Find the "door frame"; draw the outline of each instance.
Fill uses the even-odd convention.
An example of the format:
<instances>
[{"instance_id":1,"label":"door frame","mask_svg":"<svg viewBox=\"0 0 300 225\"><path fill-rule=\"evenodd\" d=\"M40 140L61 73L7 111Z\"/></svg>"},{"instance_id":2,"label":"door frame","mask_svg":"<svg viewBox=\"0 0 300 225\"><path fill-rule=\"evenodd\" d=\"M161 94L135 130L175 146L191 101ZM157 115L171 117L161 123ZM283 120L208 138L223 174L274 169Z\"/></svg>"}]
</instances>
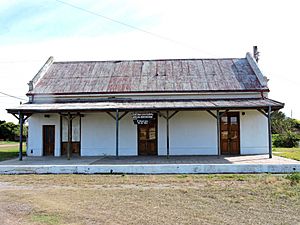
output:
<instances>
[{"instance_id":1,"label":"door frame","mask_svg":"<svg viewBox=\"0 0 300 225\"><path fill-rule=\"evenodd\" d=\"M43 152L43 156L51 156L55 156L55 140L56 142L55 138L56 140L55 135L55 125L43 125L42 128L42 138ZM47 155L46 155L45 146L45 131L46 127L53 127L53 141L54 139L53 146L53 154Z\"/></svg>"},{"instance_id":2,"label":"door frame","mask_svg":"<svg viewBox=\"0 0 300 225\"><path fill-rule=\"evenodd\" d=\"M63 142L62 131L63 133L63 115L60 115L60 156L63 156L67 154L63 154L63 144L68 142ZM82 114L78 114L79 118L79 137L80 135L79 139L79 149L78 156L81 156L81 146L82 136L81 138L82 134ZM72 119L71 122L71 131L73 128ZM73 143L78 143L78 142L75 142L71 141L71 145L72 147ZM71 139L72 137L72 131L71 133ZM72 150L71 153L72 154L73 154Z\"/></svg>"},{"instance_id":3,"label":"door frame","mask_svg":"<svg viewBox=\"0 0 300 225\"><path fill-rule=\"evenodd\" d=\"M155 126L156 133L155 136L156 141L155 146L155 155L148 155L151 156L158 156L158 114L156 113L152 113L155 115L153 115ZM140 154L140 143L139 145L140 141L139 130L139 125L137 125L137 156L143 156L141 155Z\"/></svg>"},{"instance_id":4,"label":"door frame","mask_svg":"<svg viewBox=\"0 0 300 225\"><path fill-rule=\"evenodd\" d=\"M220 151L221 155L226 155L228 154L223 154L222 147L222 131L221 127L222 121L222 117L225 116L227 116L227 120L230 116L230 115L235 116L237 117L238 129L238 153L236 154L232 154L232 153L228 151L229 152L228 155L240 155L241 153L241 147L240 149L241 144L240 127L240 112L238 111L234 111L236 112L220 112L220 114L224 113L224 115L223 114L221 118L220 116L220 128L219 132L220 138ZM228 120L228 123L230 123L230 120Z\"/></svg>"}]
</instances>

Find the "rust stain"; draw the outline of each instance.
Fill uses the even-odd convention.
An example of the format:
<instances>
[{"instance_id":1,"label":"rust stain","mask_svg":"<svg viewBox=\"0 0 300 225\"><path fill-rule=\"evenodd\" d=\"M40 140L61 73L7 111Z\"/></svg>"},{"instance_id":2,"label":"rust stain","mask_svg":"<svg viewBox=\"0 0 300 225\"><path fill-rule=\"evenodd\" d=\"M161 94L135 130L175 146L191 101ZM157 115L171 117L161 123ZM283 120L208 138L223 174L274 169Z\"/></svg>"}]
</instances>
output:
<instances>
[{"instance_id":1,"label":"rust stain","mask_svg":"<svg viewBox=\"0 0 300 225\"><path fill-rule=\"evenodd\" d=\"M267 90L267 87L263 87L245 57L240 59L184 59L162 60L143 60L121 61L106 61L84 62L54 62L45 74L34 87L30 94L57 93L95 93L116 92L120 93L125 92L139 92L172 91L176 92L185 91L214 91L218 90L227 91L231 91L240 90L244 91L251 90Z\"/></svg>"}]
</instances>

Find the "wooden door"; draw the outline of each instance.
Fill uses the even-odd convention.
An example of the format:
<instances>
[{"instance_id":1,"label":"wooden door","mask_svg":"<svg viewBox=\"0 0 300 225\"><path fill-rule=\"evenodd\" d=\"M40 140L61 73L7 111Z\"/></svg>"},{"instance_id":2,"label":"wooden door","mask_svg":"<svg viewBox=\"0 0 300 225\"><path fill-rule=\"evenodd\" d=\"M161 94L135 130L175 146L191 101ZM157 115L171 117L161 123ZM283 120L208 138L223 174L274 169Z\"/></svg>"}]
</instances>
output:
<instances>
[{"instance_id":1,"label":"wooden door","mask_svg":"<svg viewBox=\"0 0 300 225\"><path fill-rule=\"evenodd\" d=\"M43 155L46 156L54 156L55 137L55 126L53 125L44 125L43 128Z\"/></svg>"},{"instance_id":2,"label":"wooden door","mask_svg":"<svg viewBox=\"0 0 300 225\"><path fill-rule=\"evenodd\" d=\"M138 125L138 155L146 156L147 155L157 155L157 118L155 115L154 119L149 122L149 124L142 124Z\"/></svg>"},{"instance_id":3,"label":"wooden door","mask_svg":"<svg viewBox=\"0 0 300 225\"><path fill-rule=\"evenodd\" d=\"M240 154L240 126L239 113L237 112L228 112L221 117L220 120L221 128L220 126L221 147L221 154L228 155L236 155Z\"/></svg>"}]
</instances>

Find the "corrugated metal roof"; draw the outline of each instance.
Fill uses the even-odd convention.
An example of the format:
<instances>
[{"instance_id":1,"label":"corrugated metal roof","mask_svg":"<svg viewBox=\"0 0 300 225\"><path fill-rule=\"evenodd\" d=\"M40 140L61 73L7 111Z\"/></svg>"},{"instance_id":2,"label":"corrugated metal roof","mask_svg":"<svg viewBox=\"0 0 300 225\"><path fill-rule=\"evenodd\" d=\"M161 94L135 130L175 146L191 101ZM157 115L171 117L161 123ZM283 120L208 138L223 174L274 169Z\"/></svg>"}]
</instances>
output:
<instances>
[{"instance_id":1,"label":"corrugated metal roof","mask_svg":"<svg viewBox=\"0 0 300 225\"><path fill-rule=\"evenodd\" d=\"M220 91L237 91L260 90L269 90L266 86L260 82L255 72L249 63L247 58L232 58L228 59L181 59L159 60L143 60L121 61L61 62L55 62L50 66L42 77L37 81L32 91L27 94L55 94L90 93L119 93L142 92L167 92Z\"/></svg>"},{"instance_id":2,"label":"corrugated metal roof","mask_svg":"<svg viewBox=\"0 0 300 225\"><path fill-rule=\"evenodd\" d=\"M177 109L186 110L196 109L199 110L234 109L266 109L270 105L274 111L283 107L283 103L278 102L270 99L225 99L223 100L178 100L174 101L170 100L158 101L130 101L114 102L110 101L106 102L97 102L75 103L62 103L40 104L24 104L12 109L7 109L9 113L17 113L19 110L25 113L44 112L67 112L98 111L112 111L117 109L126 111L131 110L179 110Z\"/></svg>"}]
</instances>

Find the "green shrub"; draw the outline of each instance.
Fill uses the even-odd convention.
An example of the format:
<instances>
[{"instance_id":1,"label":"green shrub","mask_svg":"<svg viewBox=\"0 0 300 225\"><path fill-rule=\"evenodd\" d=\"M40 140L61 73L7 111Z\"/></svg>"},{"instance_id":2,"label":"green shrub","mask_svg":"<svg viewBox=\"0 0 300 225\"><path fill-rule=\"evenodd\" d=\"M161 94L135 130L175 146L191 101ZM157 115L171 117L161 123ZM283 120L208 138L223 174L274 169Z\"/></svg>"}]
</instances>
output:
<instances>
[{"instance_id":1,"label":"green shrub","mask_svg":"<svg viewBox=\"0 0 300 225\"><path fill-rule=\"evenodd\" d=\"M273 142L274 147L288 147L286 148L297 147L298 145L298 143L300 139L298 135L292 132L286 132L288 133L280 134L276 135Z\"/></svg>"},{"instance_id":2,"label":"green shrub","mask_svg":"<svg viewBox=\"0 0 300 225\"><path fill-rule=\"evenodd\" d=\"M290 180L291 184L291 185L295 185L300 182L300 173L296 172L291 174L290 174L286 176L286 179Z\"/></svg>"},{"instance_id":3,"label":"green shrub","mask_svg":"<svg viewBox=\"0 0 300 225\"><path fill-rule=\"evenodd\" d=\"M272 134L272 146L276 147L275 146L274 143L277 142L277 141L279 134Z\"/></svg>"}]
</instances>

